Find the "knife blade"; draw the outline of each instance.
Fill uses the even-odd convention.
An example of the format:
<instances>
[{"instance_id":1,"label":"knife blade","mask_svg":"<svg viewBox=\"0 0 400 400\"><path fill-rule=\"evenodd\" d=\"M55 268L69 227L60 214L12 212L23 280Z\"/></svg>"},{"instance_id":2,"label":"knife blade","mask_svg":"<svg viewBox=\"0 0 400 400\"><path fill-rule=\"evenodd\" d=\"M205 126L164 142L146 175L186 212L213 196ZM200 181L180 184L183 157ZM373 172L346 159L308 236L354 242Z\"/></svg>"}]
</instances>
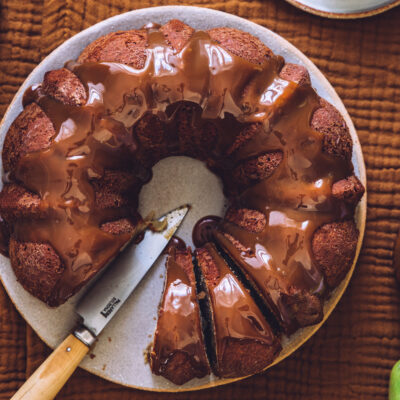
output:
<instances>
[{"instance_id":1,"label":"knife blade","mask_svg":"<svg viewBox=\"0 0 400 400\"><path fill-rule=\"evenodd\" d=\"M83 318L83 323L69 335L21 387L11 400L52 400L70 377L95 341L97 336L110 321L139 283L164 249L182 222L189 209L188 204L172 211L159 219L160 221L167 217L167 228L161 232L146 231L144 239L136 246L127 245L120 255L95 284L84 296L77 306L76 311Z\"/></svg>"},{"instance_id":2,"label":"knife blade","mask_svg":"<svg viewBox=\"0 0 400 400\"><path fill-rule=\"evenodd\" d=\"M108 269L100 279L78 304L75 311L83 318L83 325L88 329L96 336L100 333L115 314L120 308L159 256L181 223L188 210L188 206L183 206L167 214L158 220L167 219L167 227L163 232L146 231L144 239L137 246L128 246L119 256L112 267Z\"/></svg>"}]
</instances>

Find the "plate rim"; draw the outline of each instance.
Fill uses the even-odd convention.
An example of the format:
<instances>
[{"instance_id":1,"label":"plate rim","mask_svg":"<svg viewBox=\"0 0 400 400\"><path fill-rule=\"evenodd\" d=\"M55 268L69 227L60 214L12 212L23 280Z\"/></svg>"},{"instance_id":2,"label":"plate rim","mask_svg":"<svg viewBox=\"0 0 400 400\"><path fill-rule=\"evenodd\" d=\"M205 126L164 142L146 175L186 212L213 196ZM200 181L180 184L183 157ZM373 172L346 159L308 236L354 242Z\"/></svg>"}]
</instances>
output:
<instances>
[{"instance_id":1,"label":"plate rim","mask_svg":"<svg viewBox=\"0 0 400 400\"><path fill-rule=\"evenodd\" d=\"M313 7L304 4L300 1L296 0L286 0L288 3L301 10L318 16L327 18L332 19L344 19L342 20L351 19L360 19L369 17L383 13L395 7L400 5L400 0L395 0L391 3L369 10L361 12L357 12L343 13L323 11Z\"/></svg>"},{"instance_id":2,"label":"plate rim","mask_svg":"<svg viewBox=\"0 0 400 400\"><path fill-rule=\"evenodd\" d=\"M13 120L9 121L9 115L14 105L22 96L27 87L28 82L38 69L42 67L50 56L55 57L70 43L77 40L81 37L85 37L91 30L96 31L102 24L106 23L118 22L119 17L149 12L160 13L167 11L175 11L179 17L179 10L188 9L209 13L216 17L221 16L229 17L232 22L236 21L263 31L279 40L286 42L289 52L295 55L306 64L308 70L312 70L315 77L325 83L330 95L335 101L335 105L339 104L342 107L340 111L347 123L353 140L353 155L356 159L360 179L366 189L365 193L357 208L355 216L359 233L359 238L353 263L345 278L333 292L334 301L329 304L329 309L325 311L328 301L324 305L324 316L321 322L315 325L301 329L292 336L306 332L304 336L292 347L286 352L282 351L272 364L268 365L260 374L282 361L292 354L313 336L325 322L331 314L343 296L353 274L356 266L362 245L366 223L367 193L366 170L361 145L354 125L341 99L326 77L306 55L282 36L259 24L233 14L204 7L172 5L168 6L149 7L133 10L107 18L77 33L62 43L44 58L31 72L26 78L14 96L5 113L0 123L0 129L7 123L11 124ZM98 370L83 366L79 366L84 370L111 382L127 387L144 391L159 392L183 392L200 390L224 385L245 379L256 374L237 378L219 379L194 387L158 388L138 386L119 381ZM30 324L26 316L20 309L10 294L0 273L0 280L9 298L19 313L40 339L50 348L54 349Z\"/></svg>"}]
</instances>

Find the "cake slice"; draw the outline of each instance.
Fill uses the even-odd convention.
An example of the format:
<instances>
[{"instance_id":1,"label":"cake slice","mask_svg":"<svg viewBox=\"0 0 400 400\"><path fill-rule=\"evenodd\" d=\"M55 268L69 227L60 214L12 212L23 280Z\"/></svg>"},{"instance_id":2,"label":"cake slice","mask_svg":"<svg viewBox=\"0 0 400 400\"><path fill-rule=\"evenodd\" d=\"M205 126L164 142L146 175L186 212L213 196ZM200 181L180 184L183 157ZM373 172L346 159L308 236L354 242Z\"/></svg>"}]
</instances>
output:
<instances>
[{"instance_id":1,"label":"cake slice","mask_svg":"<svg viewBox=\"0 0 400 400\"><path fill-rule=\"evenodd\" d=\"M177 385L181 385L195 377L200 378L208 374L210 370L207 358L201 324L199 305L197 300L196 285L190 249L182 250L171 248L166 264L166 280L158 315L158 320L152 348L150 355L150 361L151 369L154 374L163 376Z\"/></svg>"},{"instance_id":2,"label":"cake slice","mask_svg":"<svg viewBox=\"0 0 400 400\"><path fill-rule=\"evenodd\" d=\"M237 268L237 272L243 275L274 315L285 333L290 334L299 328L320 322L323 316L322 297L324 285L323 273L311 262L308 247L304 245L308 235L312 233L312 226L308 227L307 232L292 222L292 226L288 225L283 228L279 224L271 225L273 218L283 218L280 212L267 217L258 210L231 207L226 214L224 219L214 234L216 241L233 261Z\"/></svg>"},{"instance_id":3,"label":"cake slice","mask_svg":"<svg viewBox=\"0 0 400 400\"><path fill-rule=\"evenodd\" d=\"M210 357L213 371L218 377L231 378L250 375L261 371L273 361L281 349L280 342L249 292L238 279L211 243L207 243L204 248L196 250L196 256L200 272L203 290L206 294L204 301L208 324L208 334L211 340Z\"/></svg>"}]
</instances>

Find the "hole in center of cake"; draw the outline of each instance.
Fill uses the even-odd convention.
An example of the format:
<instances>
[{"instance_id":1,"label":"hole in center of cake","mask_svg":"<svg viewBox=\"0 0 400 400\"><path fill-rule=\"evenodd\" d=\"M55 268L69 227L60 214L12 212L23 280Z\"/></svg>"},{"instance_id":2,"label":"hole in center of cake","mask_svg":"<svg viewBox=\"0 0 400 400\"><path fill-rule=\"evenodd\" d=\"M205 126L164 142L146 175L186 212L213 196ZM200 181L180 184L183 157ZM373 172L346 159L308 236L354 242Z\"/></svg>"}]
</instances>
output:
<instances>
[{"instance_id":1,"label":"hole in center of cake","mask_svg":"<svg viewBox=\"0 0 400 400\"><path fill-rule=\"evenodd\" d=\"M154 210L157 216L161 215L183 204L190 204L192 208L185 218L177 233L178 236L185 241L187 245L194 247L192 240L192 230L197 221L206 215L224 216L227 205L227 200L223 193L222 181L215 174L211 172L203 162L189 157L181 156L174 156L163 159L156 164L152 169L153 176L149 183L143 186L139 198L139 211L142 216L146 216L150 212Z\"/></svg>"}]
</instances>

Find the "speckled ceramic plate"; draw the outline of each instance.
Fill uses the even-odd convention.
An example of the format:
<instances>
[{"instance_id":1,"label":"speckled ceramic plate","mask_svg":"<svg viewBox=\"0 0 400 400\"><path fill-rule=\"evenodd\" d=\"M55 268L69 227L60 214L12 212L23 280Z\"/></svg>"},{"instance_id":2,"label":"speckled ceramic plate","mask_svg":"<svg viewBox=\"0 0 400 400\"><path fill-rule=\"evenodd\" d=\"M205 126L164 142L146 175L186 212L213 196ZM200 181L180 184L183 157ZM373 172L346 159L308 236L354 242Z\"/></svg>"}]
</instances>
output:
<instances>
[{"instance_id":1,"label":"speckled ceramic plate","mask_svg":"<svg viewBox=\"0 0 400 400\"><path fill-rule=\"evenodd\" d=\"M365 168L360 144L352 122L343 104L329 82L308 58L283 38L261 26L232 15L204 8L177 6L166 6L133 11L109 19L95 25L71 38L54 51L36 67L15 96L0 126L1 143L11 123L22 109L21 101L24 91L33 84L41 82L45 72L62 66L67 60L75 59L88 44L100 36L112 31L139 28L148 22L164 23L173 18L178 18L198 29L207 29L219 26L235 27L258 37L276 53L284 56L287 61L304 65L310 73L312 82L318 93L337 107L344 117L350 129L354 144L353 161L356 173L365 185ZM163 285L164 261L161 257L118 314L104 331L93 349L91 357L86 357L81 365L84 369L111 381L135 388L156 391L171 391L194 390L228 383L234 380L220 379L212 375L201 379L195 379L182 386L177 386L161 377L153 376L144 359L143 352L151 341L156 322L157 308ZM143 215L152 209L160 214L185 203L190 203L193 207L177 234L191 244L191 230L196 220L205 215L223 215L225 204L220 181L201 162L185 157L171 157L163 160L153 168L154 178L140 193L140 210ZM51 309L25 291L16 280L7 257L0 256L0 277L9 295L21 314L43 340L52 348L56 347L68 333L75 323L74 305L83 291L57 309ZM317 331L323 323L300 330L289 339L283 338L283 350L274 363L280 362L294 351ZM352 270L326 303L324 322L338 302L347 286L354 269L354 264ZM356 219L360 235L357 251L358 256L364 232L366 209L366 195L357 208Z\"/></svg>"},{"instance_id":2,"label":"speckled ceramic plate","mask_svg":"<svg viewBox=\"0 0 400 400\"><path fill-rule=\"evenodd\" d=\"M348 19L363 18L384 12L400 4L400 0L285 0L293 5L305 11L324 17L336 19Z\"/></svg>"}]
</instances>

